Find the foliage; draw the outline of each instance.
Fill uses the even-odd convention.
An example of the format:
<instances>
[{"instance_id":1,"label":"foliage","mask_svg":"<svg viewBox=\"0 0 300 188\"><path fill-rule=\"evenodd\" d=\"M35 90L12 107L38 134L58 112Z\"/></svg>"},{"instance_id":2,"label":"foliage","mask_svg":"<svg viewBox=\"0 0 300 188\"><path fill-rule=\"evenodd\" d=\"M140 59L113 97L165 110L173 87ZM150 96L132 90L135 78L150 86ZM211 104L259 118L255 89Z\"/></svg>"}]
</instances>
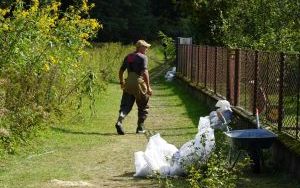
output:
<instances>
[{"instance_id":1,"label":"foliage","mask_svg":"<svg viewBox=\"0 0 300 188\"><path fill-rule=\"evenodd\" d=\"M209 1L205 0L188 0L181 3L182 10L192 19L191 27L194 34L195 41L206 44L213 45L225 45L233 48L242 47L264 50L289 51L299 51L299 25L298 12L299 2L284 0L285 1L269 0L253 0L249 1L243 0L226 1L218 0Z\"/></svg>"},{"instance_id":2,"label":"foliage","mask_svg":"<svg viewBox=\"0 0 300 188\"><path fill-rule=\"evenodd\" d=\"M224 43L225 43L232 47L248 47L256 49L283 51L299 51L300 47L298 43L300 35L299 32L299 25L298 12L299 2L286 0L280 1L273 0L269 1L263 0L253 0L249 1L232 1L231 7L224 15L223 21Z\"/></svg>"},{"instance_id":3,"label":"foliage","mask_svg":"<svg viewBox=\"0 0 300 188\"><path fill-rule=\"evenodd\" d=\"M144 0L143 1L137 0L114 0L110 1L100 0L92 0L91 2L95 3L95 9L91 11L91 16L100 19L103 24L103 30L99 33L98 40L103 41L108 41L113 42L120 41L128 43L135 41L141 38L146 39L153 38L153 33L155 33L155 19L153 19L153 16L150 11L150 0Z\"/></svg>"},{"instance_id":4,"label":"foliage","mask_svg":"<svg viewBox=\"0 0 300 188\"><path fill-rule=\"evenodd\" d=\"M90 43L87 41L95 35L101 26L95 19L84 18L92 6L87 5L87 0L83 0L80 7L70 7L64 12L59 11L60 3L55 2L45 5L40 5L38 0L32 0L29 6L22 1L17 1L9 7L0 9L0 50L0 76L2 81L1 96L1 108L4 112L0 118L0 127L8 131L11 138L16 143L25 141L35 129L39 127L44 121L56 113L62 114L62 103L65 107L70 104L68 98L70 91L75 91L80 95L85 92L89 96L93 90L81 90L77 88L88 86L79 82L87 75L91 74L90 70L83 69L79 61L84 53L84 48Z\"/></svg>"},{"instance_id":5,"label":"foliage","mask_svg":"<svg viewBox=\"0 0 300 188\"><path fill-rule=\"evenodd\" d=\"M181 11L179 9L178 2L174 0L162 0L164 1L158 0L151 0L150 2L151 12L154 17L156 26L156 32L161 31L173 37L183 35L183 27Z\"/></svg>"},{"instance_id":6,"label":"foliage","mask_svg":"<svg viewBox=\"0 0 300 188\"><path fill-rule=\"evenodd\" d=\"M175 43L174 39L171 38L166 35L161 31L159 31L158 34L162 44L164 48L164 50L165 60L168 61L173 62L175 60L176 56L176 50Z\"/></svg>"},{"instance_id":7,"label":"foliage","mask_svg":"<svg viewBox=\"0 0 300 188\"><path fill-rule=\"evenodd\" d=\"M227 160L228 146L228 142L226 145L226 139L224 135L221 131L215 130L216 143L216 147L214 151L211 155L206 164L196 165L191 167L189 171L188 177L188 181L191 187L199 188L206 187L210 187L210 188L226 186L227 187L235 187L238 179L238 170L234 169L229 169Z\"/></svg>"}]
</instances>

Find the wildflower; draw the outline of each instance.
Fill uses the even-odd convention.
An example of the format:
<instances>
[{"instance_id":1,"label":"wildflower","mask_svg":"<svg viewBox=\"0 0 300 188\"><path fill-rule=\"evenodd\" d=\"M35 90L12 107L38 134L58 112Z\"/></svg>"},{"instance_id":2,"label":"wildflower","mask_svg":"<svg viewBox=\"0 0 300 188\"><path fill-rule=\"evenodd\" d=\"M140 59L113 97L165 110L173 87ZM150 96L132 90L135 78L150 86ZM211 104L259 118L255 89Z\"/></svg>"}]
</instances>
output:
<instances>
[{"instance_id":1,"label":"wildflower","mask_svg":"<svg viewBox=\"0 0 300 188\"><path fill-rule=\"evenodd\" d=\"M89 35L86 33L81 33L80 36L80 38L85 39L89 38Z\"/></svg>"},{"instance_id":2,"label":"wildflower","mask_svg":"<svg viewBox=\"0 0 300 188\"><path fill-rule=\"evenodd\" d=\"M5 16L9 11L9 9L0 9L0 14L1 16Z\"/></svg>"},{"instance_id":3,"label":"wildflower","mask_svg":"<svg viewBox=\"0 0 300 188\"><path fill-rule=\"evenodd\" d=\"M49 64L45 63L47 64L44 64L44 69L47 73L50 69L50 68Z\"/></svg>"},{"instance_id":4,"label":"wildflower","mask_svg":"<svg viewBox=\"0 0 300 188\"><path fill-rule=\"evenodd\" d=\"M95 19L90 19L90 25L93 31L94 30L99 30L97 29L102 28L102 25L98 23L99 22Z\"/></svg>"},{"instance_id":5,"label":"wildflower","mask_svg":"<svg viewBox=\"0 0 300 188\"><path fill-rule=\"evenodd\" d=\"M52 64L57 64L58 62L56 58L52 56L51 57L50 55L49 60Z\"/></svg>"},{"instance_id":6,"label":"wildflower","mask_svg":"<svg viewBox=\"0 0 300 188\"><path fill-rule=\"evenodd\" d=\"M82 3L82 7L81 7L84 12L88 12L89 10L89 8L87 4L88 1L87 0L83 0Z\"/></svg>"},{"instance_id":7,"label":"wildflower","mask_svg":"<svg viewBox=\"0 0 300 188\"><path fill-rule=\"evenodd\" d=\"M9 26L7 24L3 24L2 27L4 31L8 31L9 30Z\"/></svg>"}]
</instances>

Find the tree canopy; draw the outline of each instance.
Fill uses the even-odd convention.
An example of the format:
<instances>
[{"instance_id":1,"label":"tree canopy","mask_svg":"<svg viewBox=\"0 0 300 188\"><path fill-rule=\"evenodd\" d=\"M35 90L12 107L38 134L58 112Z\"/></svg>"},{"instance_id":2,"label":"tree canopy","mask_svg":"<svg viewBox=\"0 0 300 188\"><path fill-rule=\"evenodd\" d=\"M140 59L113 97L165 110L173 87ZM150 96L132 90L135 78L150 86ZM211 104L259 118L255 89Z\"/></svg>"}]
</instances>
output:
<instances>
[{"instance_id":1,"label":"tree canopy","mask_svg":"<svg viewBox=\"0 0 300 188\"><path fill-rule=\"evenodd\" d=\"M103 25L103 29L99 31L97 41L105 42L110 41L119 41L127 43L132 42L140 38L148 40L157 40L159 30L171 37L193 37L193 41L200 44L226 46L233 47L242 47L269 50L294 51L299 51L299 40L300 36L299 27L299 13L300 1L296 0L187 0L183 1L173 0L91 0L87 1L96 5L90 12L90 17L98 19ZM62 11L70 5L80 4L83 0L61 0L62 4ZM7 5L14 0L3 0L1 5ZM44 3L48 3L56 0L39 0ZM29 4L32 0L26 0Z\"/></svg>"}]
</instances>

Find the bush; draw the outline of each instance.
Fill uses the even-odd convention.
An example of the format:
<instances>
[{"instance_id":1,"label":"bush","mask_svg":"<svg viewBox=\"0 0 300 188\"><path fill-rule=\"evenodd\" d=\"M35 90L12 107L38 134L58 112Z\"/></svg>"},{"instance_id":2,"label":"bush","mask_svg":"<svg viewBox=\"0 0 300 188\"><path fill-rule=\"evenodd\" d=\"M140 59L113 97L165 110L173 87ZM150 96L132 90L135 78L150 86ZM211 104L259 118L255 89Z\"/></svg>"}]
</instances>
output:
<instances>
[{"instance_id":1,"label":"bush","mask_svg":"<svg viewBox=\"0 0 300 188\"><path fill-rule=\"evenodd\" d=\"M172 62L174 62L176 57L176 50L175 43L174 39L171 38L166 35L161 31L159 31L158 35L159 35L161 42L164 48L164 52L163 52L165 57L165 61Z\"/></svg>"},{"instance_id":2,"label":"bush","mask_svg":"<svg viewBox=\"0 0 300 188\"><path fill-rule=\"evenodd\" d=\"M80 59L85 52L85 47L89 45L89 41L97 32L101 27L97 20L87 18L88 12L92 6L87 5L87 0L83 0L80 7L70 7L64 12L59 12L60 3L54 2L47 5L40 5L38 0L32 0L30 6L25 6L24 1L17 1L9 7L5 9L0 9L0 63L1 67L0 72L1 83L0 100L1 108L8 112L0 116L0 127L8 131L10 139L2 140L2 144L8 141L18 142L25 139L46 120L54 114L61 114L62 110L62 106L71 104L69 100L70 93L86 94L91 95L93 84L88 84L88 82L93 80L91 71L82 66Z\"/></svg>"}]
</instances>

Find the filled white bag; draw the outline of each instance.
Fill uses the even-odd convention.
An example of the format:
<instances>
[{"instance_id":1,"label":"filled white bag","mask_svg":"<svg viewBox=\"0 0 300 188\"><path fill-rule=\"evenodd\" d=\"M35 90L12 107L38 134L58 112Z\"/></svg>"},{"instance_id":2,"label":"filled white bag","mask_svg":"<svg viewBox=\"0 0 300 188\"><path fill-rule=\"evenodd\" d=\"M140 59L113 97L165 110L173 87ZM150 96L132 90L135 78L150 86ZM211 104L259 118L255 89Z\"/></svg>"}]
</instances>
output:
<instances>
[{"instance_id":1,"label":"filled white bag","mask_svg":"<svg viewBox=\"0 0 300 188\"><path fill-rule=\"evenodd\" d=\"M148 164L144 157L144 152L140 151L134 153L135 161L135 166L136 174L135 172L134 176L139 177L144 177L150 175L152 173L151 169Z\"/></svg>"},{"instance_id":2,"label":"filled white bag","mask_svg":"<svg viewBox=\"0 0 300 188\"><path fill-rule=\"evenodd\" d=\"M171 67L173 68L169 71L167 71L167 74L166 72L165 77L167 81L171 81L175 78L176 72L176 67Z\"/></svg>"},{"instance_id":3,"label":"filled white bag","mask_svg":"<svg viewBox=\"0 0 300 188\"><path fill-rule=\"evenodd\" d=\"M215 143L214 131L210 126L209 116L205 116L207 117L201 117L199 121L198 129L198 133L196 135L194 140L191 140L187 142L181 147L177 153L178 157L178 162L175 162L175 164L179 164L181 168L181 172L182 171L186 172L187 168L188 167L194 164L199 163L205 163L209 157L213 149L214 149Z\"/></svg>"},{"instance_id":4,"label":"filled white bag","mask_svg":"<svg viewBox=\"0 0 300 188\"><path fill-rule=\"evenodd\" d=\"M161 175L170 175L171 166L171 162L173 154L179 150L173 145L168 143L162 138L161 138L159 132L157 135L151 136L147 145L145 152L139 151L140 152L135 152L135 166L136 172L133 176L139 176L144 177L152 175L155 173L159 173Z\"/></svg>"},{"instance_id":5,"label":"filled white bag","mask_svg":"<svg viewBox=\"0 0 300 188\"><path fill-rule=\"evenodd\" d=\"M170 166L171 159L173 155L178 149L173 145L168 143L163 139L161 138L159 133L157 133L157 134L151 137L150 138L147 146L145 152L145 159L149 165L152 171L159 172L157 173L167 175L169 174Z\"/></svg>"}]
</instances>

